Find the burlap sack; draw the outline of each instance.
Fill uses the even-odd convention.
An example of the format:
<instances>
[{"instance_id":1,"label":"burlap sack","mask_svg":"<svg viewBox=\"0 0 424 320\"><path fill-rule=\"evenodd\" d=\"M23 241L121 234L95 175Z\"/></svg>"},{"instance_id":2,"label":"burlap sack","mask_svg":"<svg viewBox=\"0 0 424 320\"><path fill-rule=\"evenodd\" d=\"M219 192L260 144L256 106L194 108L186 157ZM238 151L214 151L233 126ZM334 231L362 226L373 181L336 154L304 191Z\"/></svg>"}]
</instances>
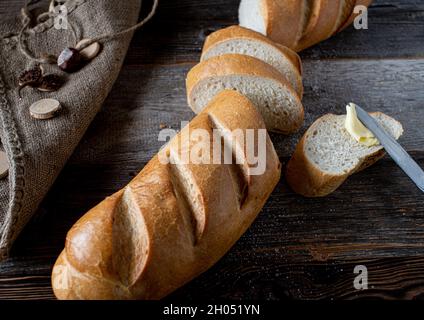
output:
<instances>
[{"instance_id":1,"label":"burlap sack","mask_svg":"<svg viewBox=\"0 0 424 320\"><path fill-rule=\"evenodd\" d=\"M22 89L22 101L18 98L17 79L21 72L29 68L32 64L18 49L16 36L10 35L0 41L0 129L2 145L8 156L10 167L8 177L0 179L0 257L6 257L13 242L35 211L101 106L117 77L130 42L132 33L105 43L99 55L81 70L72 74L64 73L53 65L46 65L46 72L64 75L66 82L63 87L56 92L48 93L29 88ZM141 0L67 0L66 4L68 11L68 18L74 27L79 38L93 38L105 33L114 33L137 23ZM28 46L33 53L39 55L45 51L57 55L66 47L72 46L69 30L58 29L54 28L54 17L47 21L39 24L27 32ZM38 120L31 117L29 107L32 103L43 98L54 98L60 101L63 108L57 116L48 120ZM21 25L20 16L8 21L0 21L0 37L10 33L18 34Z\"/></svg>"}]
</instances>

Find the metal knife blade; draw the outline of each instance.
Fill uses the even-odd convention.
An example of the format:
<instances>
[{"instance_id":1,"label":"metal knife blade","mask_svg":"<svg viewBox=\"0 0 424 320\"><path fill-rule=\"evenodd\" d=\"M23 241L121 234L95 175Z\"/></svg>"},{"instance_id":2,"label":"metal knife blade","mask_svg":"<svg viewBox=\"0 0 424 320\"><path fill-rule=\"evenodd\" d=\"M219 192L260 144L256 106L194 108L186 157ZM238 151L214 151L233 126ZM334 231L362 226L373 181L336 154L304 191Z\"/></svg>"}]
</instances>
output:
<instances>
[{"instance_id":1,"label":"metal knife blade","mask_svg":"<svg viewBox=\"0 0 424 320\"><path fill-rule=\"evenodd\" d=\"M401 145L389 134L378 124L378 122L359 106L355 105L358 118L375 136L388 153L399 166L414 182L420 190L424 192L424 171L420 167L411 157Z\"/></svg>"}]
</instances>

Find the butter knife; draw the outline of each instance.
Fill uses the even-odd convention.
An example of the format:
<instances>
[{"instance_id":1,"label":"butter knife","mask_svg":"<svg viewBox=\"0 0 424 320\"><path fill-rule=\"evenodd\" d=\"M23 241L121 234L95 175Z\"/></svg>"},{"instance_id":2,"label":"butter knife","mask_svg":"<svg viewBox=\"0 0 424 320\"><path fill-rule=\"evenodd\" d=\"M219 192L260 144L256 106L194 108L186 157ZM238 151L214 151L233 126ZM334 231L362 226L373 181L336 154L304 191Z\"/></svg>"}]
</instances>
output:
<instances>
[{"instance_id":1,"label":"butter knife","mask_svg":"<svg viewBox=\"0 0 424 320\"><path fill-rule=\"evenodd\" d=\"M398 165L414 182L420 190L424 192L424 171L420 167L411 157L401 145L377 123L377 121L372 117L364 110L360 107L356 105L356 109L357 115L359 119L375 136L379 141L386 151L393 159Z\"/></svg>"}]
</instances>

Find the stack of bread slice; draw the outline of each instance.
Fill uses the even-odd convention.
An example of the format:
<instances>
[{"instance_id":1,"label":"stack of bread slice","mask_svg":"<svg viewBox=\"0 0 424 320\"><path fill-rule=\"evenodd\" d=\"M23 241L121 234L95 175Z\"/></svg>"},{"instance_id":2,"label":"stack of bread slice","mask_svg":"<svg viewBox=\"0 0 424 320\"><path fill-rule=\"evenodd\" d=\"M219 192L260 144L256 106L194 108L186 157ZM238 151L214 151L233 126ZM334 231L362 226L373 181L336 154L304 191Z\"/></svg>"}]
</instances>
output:
<instances>
[{"instance_id":1,"label":"stack of bread slice","mask_svg":"<svg viewBox=\"0 0 424 320\"><path fill-rule=\"evenodd\" d=\"M357 4L367 6L373 1L367 0L242 0L239 9L240 26L233 26L216 31L207 37L202 51L201 62L192 68L188 74L186 83L188 102L194 113L200 113L218 93L228 89L237 91L248 98L259 109L268 130L285 134L289 134L298 130L303 123L304 113L301 101L303 95L302 72L302 63L296 52L315 44L331 36L351 24L356 15L354 8ZM346 116L327 114L318 119L304 134L287 166L287 181L295 192L310 197L325 196L337 189L350 175L372 165L385 154L381 145L367 146L355 140L344 127ZM381 113L372 114L393 138L399 139L403 131L402 125L394 119Z\"/></svg>"},{"instance_id":2,"label":"stack of bread slice","mask_svg":"<svg viewBox=\"0 0 424 320\"><path fill-rule=\"evenodd\" d=\"M299 56L291 49L275 43L257 32L237 26L232 26L212 33L206 40L200 63L190 70L187 77L187 89L188 103L195 113L201 112L215 96L223 90L230 89L237 91L244 95L258 108L264 119L268 130L288 134L294 132L300 128L303 122L304 114L301 98L303 94L302 75L302 68Z\"/></svg>"}]
</instances>

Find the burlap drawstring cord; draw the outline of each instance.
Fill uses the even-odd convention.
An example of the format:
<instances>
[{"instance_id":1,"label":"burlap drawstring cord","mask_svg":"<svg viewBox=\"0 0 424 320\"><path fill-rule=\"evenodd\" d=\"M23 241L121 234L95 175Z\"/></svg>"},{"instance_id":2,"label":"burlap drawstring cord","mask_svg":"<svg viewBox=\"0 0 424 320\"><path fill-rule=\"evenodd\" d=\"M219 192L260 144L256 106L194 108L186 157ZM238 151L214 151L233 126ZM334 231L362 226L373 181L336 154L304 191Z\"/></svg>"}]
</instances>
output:
<instances>
[{"instance_id":1,"label":"burlap drawstring cord","mask_svg":"<svg viewBox=\"0 0 424 320\"><path fill-rule=\"evenodd\" d=\"M22 27L18 35L18 44L20 52L26 56L30 60L36 63L44 64L47 63L52 63L51 58L47 57L37 57L30 51L25 42L25 33L28 29L33 18L28 7L40 1L38 0L27 0L25 6L21 9L22 23ZM156 12L158 6L159 0L154 0L152 8L148 15L141 21L131 27L112 34L104 34L93 38L86 42L78 48L80 51L92 44L96 42L103 43L126 34L134 31L140 28L152 18ZM54 7L55 3L60 1L51 0L49 8L49 11L40 14L37 18L37 22L39 23L46 20L57 17L58 13L54 10L50 10ZM68 27L69 25L74 42L74 46L77 42L77 36L74 28L68 20ZM66 1L64 1L62 5L66 5Z\"/></svg>"}]
</instances>

